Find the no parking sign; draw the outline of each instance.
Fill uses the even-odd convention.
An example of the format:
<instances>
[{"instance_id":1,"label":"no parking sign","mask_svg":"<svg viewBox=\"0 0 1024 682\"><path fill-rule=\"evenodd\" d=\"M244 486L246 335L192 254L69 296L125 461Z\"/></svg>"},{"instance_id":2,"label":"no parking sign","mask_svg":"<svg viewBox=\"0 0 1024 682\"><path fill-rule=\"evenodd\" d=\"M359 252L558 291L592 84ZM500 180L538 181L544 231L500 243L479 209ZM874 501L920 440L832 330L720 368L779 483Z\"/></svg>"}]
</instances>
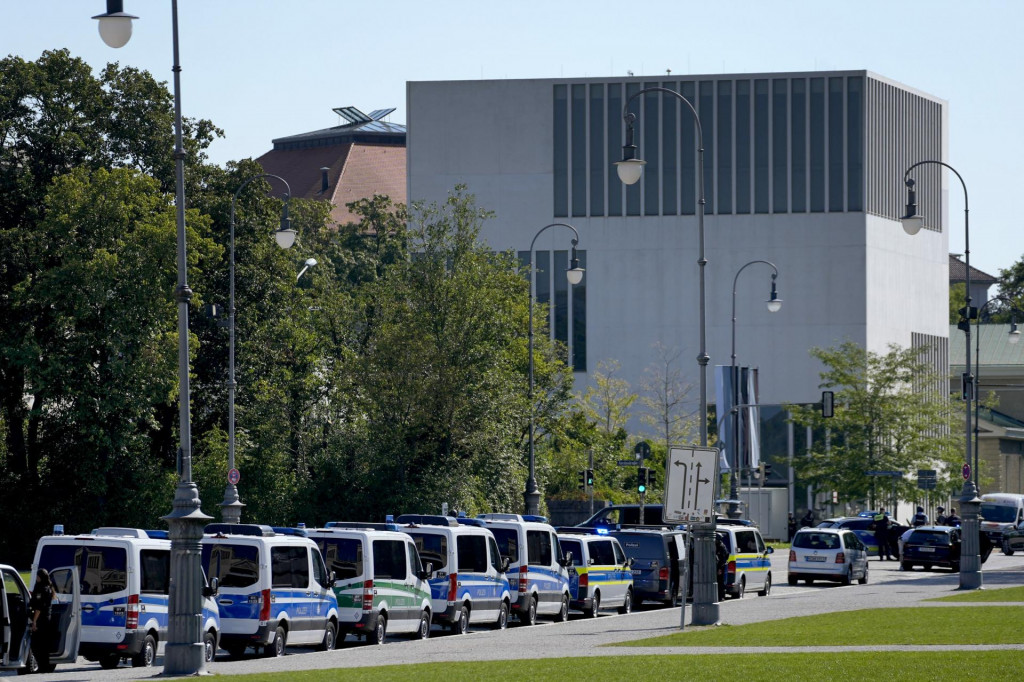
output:
<instances>
[{"instance_id":1,"label":"no parking sign","mask_svg":"<svg viewBox=\"0 0 1024 682\"><path fill-rule=\"evenodd\" d=\"M227 478L228 482L233 485L237 485L240 480L240 473L237 468L233 468L229 470Z\"/></svg>"}]
</instances>

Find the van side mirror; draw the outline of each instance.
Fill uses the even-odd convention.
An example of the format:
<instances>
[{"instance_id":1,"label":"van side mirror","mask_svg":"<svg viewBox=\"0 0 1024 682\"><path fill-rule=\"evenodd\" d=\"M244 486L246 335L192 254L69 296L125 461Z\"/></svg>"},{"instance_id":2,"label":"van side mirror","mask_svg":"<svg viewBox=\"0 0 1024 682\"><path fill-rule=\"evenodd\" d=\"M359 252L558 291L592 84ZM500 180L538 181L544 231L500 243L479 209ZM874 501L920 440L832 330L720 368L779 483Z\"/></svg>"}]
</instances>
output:
<instances>
[{"instance_id":1,"label":"van side mirror","mask_svg":"<svg viewBox=\"0 0 1024 682\"><path fill-rule=\"evenodd\" d=\"M333 588L334 585L337 579L336 575L334 570L330 570L328 573L328 586Z\"/></svg>"},{"instance_id":2,"label":"van side mirror","mask_svg":"<svg viewBox=\"0 0 1024 682\"><path fill-rule=\"evenodd\" d=\"M425 568L417 571L417 577L421 580L428 580L433 577L434 571L434 566L432 562L425 562Z\"/></svg>"},{"instance_id":3,"label":"van side mirror","mask_svg":"<svg viewBox=\"0 0 1024 682\"><path fill-rule=\"evenodd\" d=\"M766 549L765 554L770 554L774 553L774 548L770 546L767 546Z\"/></svg>"},{"instance_id":4,"label":"van side mirror","mask_svg":"<svg viewBox=\"0 0 1024 682\"><path fill-rule=\"evenodd\" d=\"M632 557L627 557L623 565L627 568L632 568L634 564L634 558Z\"/></svg>"},{"instance_id":5,"label":"van side mirror","mask_svg":"<svg viewBox=\"0 0 1024 682\"><path fill-rule=\"evenodd\" d=\"M499 567L499 571L503 574L509 572L510 562L509 557L502 557Z\"/></svg>"},{"instance_id":6,"label":"van side mirror","mask_svg":"<svg viewBox=\"0 0 1024 682\"><path fill-rule=\"evenodd\" d=\"M202 591L203 593L203 597L206 598L213 597L217 595L219 591L219 580L216 576L210 580L208 585L204 586Z\"/></svg>"},{"instance_id":7,"label":"van side mirror","mask_svg":"<svg viewBox=\"0 0 1024 682\"><path fill-rule=\"evenodd\" d=\"M573 564L573 560L572 562L573 556L572 551L564 553L563 557L559 563L563 567L567 567Z\"/></svg>"}]
</instances>

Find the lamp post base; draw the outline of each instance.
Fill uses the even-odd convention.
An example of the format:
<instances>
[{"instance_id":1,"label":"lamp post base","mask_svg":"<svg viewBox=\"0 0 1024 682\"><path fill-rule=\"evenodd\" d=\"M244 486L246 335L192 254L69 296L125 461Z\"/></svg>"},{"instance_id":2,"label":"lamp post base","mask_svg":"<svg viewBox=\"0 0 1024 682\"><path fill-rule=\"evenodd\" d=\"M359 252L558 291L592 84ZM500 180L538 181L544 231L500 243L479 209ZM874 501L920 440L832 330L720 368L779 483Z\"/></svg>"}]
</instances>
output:
<instances>
[{"instance_id":1,"label":"lamp post base","mask_svg":"<svg viewBox=\"0 0 1024 682\"><path fill-rule=\"evenodd\" d=\"M212 519L201 511L197 485L190 481L182 481L177 486L172 513L162 518L168 523L171 546L167 645L164 658L164 675L183 675L206 674L202 626L202 613L204 580L201 563L201 542L204 527Z\"/></svg>"},{"instance_id":2,"label":"lamp post base","mask_svg":"<svg viewBox=\"0 0 1024 682\"><path fill-rule=\"evenodd\" d=\"M960 502L962 518L962 535L959 583L959 590L971 590L980 589L983 583L981 570L980 553L980 523L979 516L981 500L977 497L977 491L972 481L967 481L964 486Z\"/></svg>"},{"instance_id":3,"label":"lamp post base","mask_svg":"<svg viewBox=\"0 0 1024 682\"><path fill-rule=\"evenodd\" d=\"M221 514L223 522L229 524L240 524L242 508L246 505L240 501L238 494L236 485L229 483L225 489L224 500L221 504Z\"/></svg>"},{"instance_id":4,"label":"lamp post base","mask_svg":"<svg viewBox=\"0 0 1024 682\"><path fill-rule=\"evenodd\" d=\"M691 524L694 554L694 579L691 625L713 625L718 623L720 618L718 598L718 590L716 574L715 537L715 524Z\"/></svg>"}]
</instances>

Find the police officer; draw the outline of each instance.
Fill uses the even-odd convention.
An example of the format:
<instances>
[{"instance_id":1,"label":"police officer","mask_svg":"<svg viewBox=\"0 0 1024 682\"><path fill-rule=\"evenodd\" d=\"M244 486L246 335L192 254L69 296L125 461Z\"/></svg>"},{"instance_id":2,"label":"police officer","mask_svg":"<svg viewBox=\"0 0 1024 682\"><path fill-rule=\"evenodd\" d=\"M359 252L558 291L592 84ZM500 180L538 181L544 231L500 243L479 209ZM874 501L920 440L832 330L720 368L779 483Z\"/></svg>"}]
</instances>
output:
<instances>
[{"instance_id":1,"label":"police officer","mask_svg":"<svg viewBox=\"0 0 1024 682\"><path fill-rule=\"evenodd\" d=\"M945 511L942 506L938 506L937 508L936 525L947 525L947 518L944 512Z\"/></svg>"},{"instance_id":2,"label":"police officer","mask_svg":"<svg viewBox=\"0 0 1024 682\"><path fill-rule=\"evenodd\" d=\"M916 512L912 520L912 527L918 527L923 526L928 524L928 518L924 512L923 507L919 506L916 508Z\"/></svg>"},{"instance_id":3,"label":"police officer","mask_svg":"<svg viewBox=\"0 0 1024 682\"><path fill-rule=\"evenodd\" d=\"M960 526L961 522L960 518L957 514L955 508L951 508L950 513L945 519L946 525L953 526Z\"/></svg>"},{"instance_id":4,"label":"police officer","mask_svg":"<svg viewBox=\"0 0 1024 682\"><path fill-rule=\"evenodd\" d=\"M879 560L893 560L890 539L890 520L883 507L873 518L872 526L879 549Z\"/></svg>"}]
</instances>

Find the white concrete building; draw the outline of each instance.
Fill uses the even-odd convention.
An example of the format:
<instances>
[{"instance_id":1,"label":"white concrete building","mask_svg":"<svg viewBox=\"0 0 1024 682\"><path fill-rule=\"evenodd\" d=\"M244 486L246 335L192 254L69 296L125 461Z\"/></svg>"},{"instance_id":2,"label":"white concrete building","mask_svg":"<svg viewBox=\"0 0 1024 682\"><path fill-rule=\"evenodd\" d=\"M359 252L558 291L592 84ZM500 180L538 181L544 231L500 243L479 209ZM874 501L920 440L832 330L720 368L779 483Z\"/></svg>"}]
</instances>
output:
<instances>
[{"instance_id":1,"label":"white concrete building","mask_svg":"<svg viewBox=\"0 0 1024 682\"><path fill-rule=\"evenodd\" d=\"M654 343L681 348L680 366L697 393L698 367L697 164L694 117L674 96L652 93L631 99L639 157L648 161L641 182L627 188L618 180L613 163L622 157L624 104L643 88L657 86L679 91L693 104L703 126L707 303L708 401L714 401L714 366L730 364L732 286L738 269L753 259L775 263L782 310L774 315L766 310L771 270L765 266L748 267L737 282L737 364L758 367L761 404L819 401L819 367L807 350L851 340L881 353L891 344L936 344L935 361L945 371L948 360L948 293L947 179L935 163L916 168L919 212L927 217L926 230L911 238L898 223L905 207L904 170L923 159L947 160L948 119L946 102L866 71L528 80L416 82L408 83L408 198L438 201L460 182L497 216L485 225L484 238L497 250L515 249L526 261L531 240L548 223L570 223L579 230L585 281L570 295L563 282L571 231L552 227L537 242L538 300L551 303L551 333L567 342L580 391L601 361L615 359L636 391L644 371L655 359ZM785 436L769 425L763 436L766 455L778 454Z\"/></svg>"}]
</instances>

